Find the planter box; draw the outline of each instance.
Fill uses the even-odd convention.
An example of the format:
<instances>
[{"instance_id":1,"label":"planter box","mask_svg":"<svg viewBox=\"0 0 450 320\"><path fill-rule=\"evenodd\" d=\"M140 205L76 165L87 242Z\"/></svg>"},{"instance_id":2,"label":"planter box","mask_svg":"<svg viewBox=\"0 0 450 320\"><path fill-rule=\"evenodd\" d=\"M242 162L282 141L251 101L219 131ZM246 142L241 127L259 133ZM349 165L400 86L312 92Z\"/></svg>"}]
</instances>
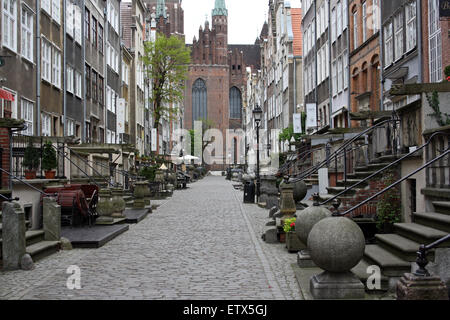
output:
<instances>
[{"instance_id":1,"label":"planter box","mask_svg":"<svg viewBox=\"0 0 450 320\"><path fill-rule=\"evenodd\" d=\"M300 240L295 232L290 232L286 233L286 247L288 251L289 252L293 253L306 249L306 247Z\"/></svg>"}]
</instances>

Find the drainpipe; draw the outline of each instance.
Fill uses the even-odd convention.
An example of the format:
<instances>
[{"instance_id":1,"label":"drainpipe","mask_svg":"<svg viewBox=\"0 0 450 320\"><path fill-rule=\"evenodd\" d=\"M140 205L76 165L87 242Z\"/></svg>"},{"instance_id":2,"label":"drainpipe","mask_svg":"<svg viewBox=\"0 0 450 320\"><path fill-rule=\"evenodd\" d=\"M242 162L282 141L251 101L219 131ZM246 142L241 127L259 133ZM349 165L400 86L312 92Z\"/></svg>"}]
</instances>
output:
<instances>
[{"instance_id":1,"label":"drainpipe","mask_svg":"<svg viewBox=\"0 0 450 320\"><path fill-rule=\"evenodd\" d=\"M63 26L63 67L62 69L63 73L62 78L63 76L63 136L67 136L68 132L67 131L67 121L66 116L67 100L66 93L67 79L65 69L66 71L66 52L67 48L66 33L66 23L67 19L66 14L66 1L68 0L64 0L63 3L63 17L64 21Z\"/></svg>"},{"instance_id":2,"label":"drainpipe","mask_svg":"<svg viewBox=\"0 0 450 320\"><path fill-rule=\"evenodd\" d=\"M347 72L348 78L347 76L348 82L347 81L348 98L348 103L347 120L348 128L352 127L350 118L351 106L351 78L350 57L350 16L348 10L348 5L347 7L347 11L346 15L347 17L347 21L343 21L347 24L347 44L348 42L347 51L347 64L348 68ZM331 69L331 58L330 60L330 71Z\"/></svg>"},{"instance_id":3,"label":"drainpipe","mask_svg":"<svg viewBox=\"0 0 450 320\"><path fill-rule=\"evenodd\" d=\"M85 30L85 0L82 0L81 17L81 27L82 47L83 47L82 51L83 73L84 92L83 107L83 112L82 137L82 142L86 142L86 90L87 86L86 79L86 50L85 45L86 47Z\"/></svg>"},{"instance_id":4,"label":"drainpipe","mask_svg":"<svg viewBox=\"0 0 450 320\"><path fill-rule=\"evenodd\" d=\"M36 1L36 66L37 70L36 77L36 99L37 115L36 120L37 118L37 136L41 136L41 131L40 127L41 123L40 90L41 81L40 77L41 69L41 51L40 53L41 47L40 24L40 1Z\"/></svg>"},{"instance_id":5,"label":"drainpipe","mask_svg":"<svg viewBox=\"0 0 450 320\"><path fill-rule=\"evenodd\" d=\"M108 7L107 5L104 9L104 42L103 49L104 63L103 65L104 79L103 83L104 101L103 105L104 109L104 125L103 140L106 144L107 142L106 140L108 127L107 125L108 121L107 120L108 112L106 104L107 99L108 99L106 95L107 91L106 88L108 85L108 78L107 65L108 61L106 61L106 57L107 55L106 51L109 45L108 39L109 35L109 24L107 16L108 14ZM117 104L117 98L116 100L116 106ZM116 128L116 134L117 132L117 126ZM111 55L110 58L111 60Z\"/></svg>"},{"instance_id":6,"label":"drainpipe","mask_svg":"<svg viewBox=\"0 0 450 320\"><path fill-rule=\"evenodd\" d=\"M383 40L384 36L383 31L383 27L381 15L382 11L383 2L381 0L380 2L380 13L379 17L380 17L378 28L379 26L379 45L380 51L379 49L380 55L379 53L380 59L380 64L379 62L380 72L380 111L384 111L384 85L385 81L383 73L384 67L384 53Z\"/></svg>"},{"instance_id":7,"label":"drainpipe","mask_svg":"<svg viewBox=\"0 0 450 320\"><path fill-rule=\"evenodd\" d=\"M417 43L418 53L419 65L418 78L418 82L421 83L423 82L423 62L422 58L423 54L422 49L422 17L421 13L422 13L421 9L423 0L419 0L419 5L416 6L416 18L418 22L418 27L417 25L418 31Z\"/></svg>"},{"instance_id":8,"label":"drainpipe","mask_svg":"<svg viewBox=\"0 0 450 320\"><path fill-rule=\"evenodd\" d=\"M331 128L334 128L334 124L332 120L333 103L332 86L332 82L330 81L332 77L330 77L332 68L331 63L332 52L331 47L332 49L331 28L331 14L330 9L331 5L331 1L327 0L328 6L328 55L329 59L328 64L329 78L328 83L329 81L329 91L330 107L328 111L329 122ZM348 31L347 29L347 33L348 35Z\"/></svg>"},{"instance_id":9,"label":"drainpipe","mask_svg":"<svg viewBox=\"0 0 450 320\"><path fill-rule=\"evenodd\" d=\"M315 53L314 60L315 80L314 86L315 86L314 90L315 92L316 114L316 130L319 130L318 108L318 104L317 79L317 14L316 1L314 1L314 22L315 26L314 35L314 47Z\"/></svg>"}]
</instances>

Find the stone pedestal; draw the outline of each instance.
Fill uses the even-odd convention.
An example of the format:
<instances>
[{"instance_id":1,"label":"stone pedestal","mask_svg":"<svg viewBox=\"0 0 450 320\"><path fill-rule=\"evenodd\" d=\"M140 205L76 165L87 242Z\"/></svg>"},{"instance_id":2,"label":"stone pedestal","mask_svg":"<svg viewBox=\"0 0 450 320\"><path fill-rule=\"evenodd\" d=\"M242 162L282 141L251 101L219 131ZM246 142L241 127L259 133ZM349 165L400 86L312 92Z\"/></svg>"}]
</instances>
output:
<instances>
[{"instance_id":1,"label":"stone pedestal","mask_svg":"<svg viewBox=\"0 0 450 320\"><path fill-rule=\"evenodd\" d=\"M114 210L111 197L111 190L107 189L101 189L99 192L99 198L97 206L97 212L99 216L96 221L97 224L106 223L111 223L115 221L112 217Z\"/></svg>"},{"instance_id":2,"label":"stone pedestal","mask_svg":"<svg viewBox=\"0 0 450 320\"><path fill-rule=\"evenodd\" d=\"M423 277L417 276L411 273L407 273L397 282L397 300L449 300L448 290L446 286L442 280L438 277L434 276Z\"/></svg>"},{"instance_id":3,"label":"stone pedestal","mask_svg":"<svg viewBox=\"0 0 450 320\"><path fill-rule=\"evenodd\" d=\"M259 179L261 179L261 183L260 190L261 191L260 202L266 204L266 209L269 209L275 206L278 206L278 190L276 186L276 177L269 175L264 175Z\"/></svg>"},{"instance_id":4,"label":"stone pedestal","mask_svg":"<svg viewBox=\"0 0 450 320\"><path fill-rule=\"evenodd\" d=\"M318 170L319 182L319 194L323 195L328 194L329 183L328 168L322 168Z\"/></svg>"},{"instance_id":5,"label":"stone pedestal","mask_svg":"<svg viewBox=\"0 0 450 320\"><path fill-rule=\"evenodd\" d=\"M364 285L352 272L336 273L326 271L322 273L313 276L310 281L310 289L311 293L315 299L365 299L365 289Z\"/></svg>"},{"instance_id":6,"label":"stone pedestal","mask_svg":"<svg viewBox=\"0 0 450 320\"><path fill-rule=\"evenodd\" d=\"M139 181L135 183L133 197L134 195L134 203L133 207L141 209L145 208L145 200L146 188L148 188L148 185L146 181Z\"/></svg>"},{"instance_id":7,"label":"stone pedestal","mask_svg":"<svg viewBox=\"0 0 450 320\"><path fill-rule=\"evenodd\" d=\"M112 202L114 213L113 211L112 217L115 218L125 218L124 214L123 216L123 211L125 210L126 204L123 198L123 190L120 188L116 188L112 189Z\"/></svg>"},{"instance_id":8,"label":"stone pedestal","mask_svg":"<svg viewBox=\"0 0 450 320\"><path fill-rule=\"evenodd\" d=\"M296 212L296 207L293 196L294 184L285 183L280 186L281 191L280 206L280 211L282 215L282 220L289 218L292 218Z\"/></svg>"},{"instance_id":9,"label":"stone pedestal","mask_svg":"<svg viewBox=\"0 0 450 320\"><path fill-rule=\"evenodd\" d=\"M25 217L24 212L17 202L3 202L2 211L2 248L3 270L16 270L20 268L21 259L26 252L25 223Z\"/></svg>"},{"instance_id":10,"label":"stone pedestal","mask_svg":"<svg viewBox=\"0 0 450 320\"><path fill-rule=\"evenodd\" d=\"M310 268L317 267L313 260L312 260L308 250L304 249L306 250L302 250L297 253L297 263L299 267L304 268Z\"/></svg>"},{"instance_id":11,"label":"stone pedestal","mask_svg":"<svg viewBox=\"0 0 450 320\"><path fill-rule=\"evenodd\" d=\"M57 204L56 199L51 197L44 197L43 200L43 221L44 237L45 241L60 241L61 235L61 206Z\"/></svg>"}]
</instances>

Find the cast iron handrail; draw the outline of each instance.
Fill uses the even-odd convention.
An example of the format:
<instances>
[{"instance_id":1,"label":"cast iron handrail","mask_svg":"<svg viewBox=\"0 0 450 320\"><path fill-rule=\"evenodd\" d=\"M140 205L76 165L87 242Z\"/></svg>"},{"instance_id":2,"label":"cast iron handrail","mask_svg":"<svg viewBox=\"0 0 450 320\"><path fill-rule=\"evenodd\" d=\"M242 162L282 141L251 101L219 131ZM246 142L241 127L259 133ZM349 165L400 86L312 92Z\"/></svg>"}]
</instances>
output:
<instances>
[{"instance_id":1,"label":"cast iron handrail","mask_svg":"<svg viewBox=\"0 0 450 320\"><path fill-rule=\"evenodd\" d=\"M369 202L376 198L382 194L395 187L399 184L426 168L435 162L441 159L446 156L450 153L450 147L449 147L438 156L429 161L415 170L404 177L391 184L391 185L380 191L351 208L347 210L343 213L339 213L338 208L340 204L335 202L333 205L336 210L333 214L333 216L344 216L350 213Z\"/></svg>"},{"instance_id":2,"label":"cast iron handrail","mask_svg":"<svg viewBox=\"0 0 450 320\"><path fill-rule=\"evenodd\" d=\"M99 177L107 182L111 187L115 187L115 185L113 184L107 179L102 175L93 167L87 162L87 160L82 157L76 152L71 148L68 146L64 146L67 148L72 152L82 161L94 171ZM64 156L73 164L84 174L92 181L94 181L96 180L91 179L89 175L87 174L80 168L75 164L73 162L67 155L65 151L64 154ZM93 182L99 187L101 187L95 182Z\"/></svg>"},{"instance_id":3,"label":"cast iron handrail","mask_svg":"<svg viewBox=\"0 0 450 320\"><path fill-rule=\"evenodd\" d=\"M76 164L74 163L70 157L68 157L67 152L63 151L62 152L52 145L56 150L59 153L57 154L62 154L66 159L78 169L94 184L98 187L100 188L99 184L93 179L82 169Z\"/></svg>"},{"instance_id":4,"label":"cast iron handrail","mask_svg":"<svg viewBox=\"0 0 450 320\"><path fill-rule=\"evenodd\" d=\"M431 276L426 268L426 267L428 263L427 255L427 251L430 250L447 241L450 240L450 234L448 234L440 239L428 245L423 244L419 247L419 251L417 252L418 256L417 257L416 262L419 267L414 273L417 276L424 277Z\"/></svg>"},{"instance_id":5,"label":"cast iron handrail","mask_svg":"<svg viewBox=\"0 0 450 320\"><path fill-rule=\"evenodd\" d=\"M445 135L450 136L450 134L449 133L441 132L436 132L430 136L427 142L413 151L405 155L384 167L378 170L372 174L360 181L356 183L335 195L335 196L324 201L319 204L320 205L324 205L328 203L333 201L339 197L363 183L394 166L398 164L405 159L409 157L428 146L432 141L435 136L440 135Z\"/></svg>"},{"instance_id":6,"label":"cast iron handrail","mask_svg":"<svg viewBox=\"0 0 450 320\"><path fill-rule=\"evenodd\" d=\"M305 171L307 172L302 175L289 181L289 183L295 183L302 180L316 172L325 165L326 165L333 159L338 157L336 156L344 151L345 155L347 151L347 147L365 135L372 131L381 127L388 123L395 123L400 122L400 119L392 118L383 121L371 127L370 127L359 133L334 151L333 153L324 160L315 166Z\"/></svg>"},{"instance_id":7,"label":"cast iron handrail","mask_svg":"<svg viewBox=\"0 0 450 320\"><path fill-rule=\"evenodd\" d=\"M2 168L0 168L1 171L6 173L7 174L12 178L19 181L24 184L36 191L40 193L45 196L53 196L57 194L55 193L46 193L41 190L40 190L29 183L18 177L14 175L6 170ZM17 199L19 199L18 197Z\"/></svg>"},{"instance_id":8,"label":"cast iron handrail","mask_svg":"<svg viewBox=\"0 0 450 320\"><path fill-rule=\"evenodd\" d=\"M321 147L313 149L311 148L298 155L297 156L296 158L291 160L287 163L286 163L278 170L277 175L277 176L281 176L285 173L296 163L300 160L303 161L306 157L319 150L326 148L326 145L321 146Z\"/></svg>"},{"instance_id":9,"label":"cast iron handrail","mask_svg":"<svg viewBox=\"0 0 450 320\"><path fill-rule=\"evenodd\" d=\"M2 194L0 194L0 198L4 199L4 200L9 202L14 201L18 201L20 200L19 197L11 198L9 198L5 196Z\"/></svg>"}]
</instances>

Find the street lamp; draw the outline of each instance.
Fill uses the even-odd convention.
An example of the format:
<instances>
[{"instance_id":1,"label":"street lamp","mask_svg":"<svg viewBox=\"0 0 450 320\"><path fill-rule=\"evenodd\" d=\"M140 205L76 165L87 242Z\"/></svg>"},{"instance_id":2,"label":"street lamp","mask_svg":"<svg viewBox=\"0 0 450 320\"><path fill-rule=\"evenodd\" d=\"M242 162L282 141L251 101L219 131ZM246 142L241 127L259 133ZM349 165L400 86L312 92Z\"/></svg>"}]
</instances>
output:
<instances>
[{"instance_id":1,"label":"street lamp","mask_svg":"<svg viewBox=\"0 0 450 320\"><path fill-rule=\"evenodd\" d=\"M259 129L263 112L259 105L258 104L254 110L253 109L253 114L256 126L257 144L257 160L256 181L256 193L258 201L259 201L260 193L260 175L259 170L260 172L259 163Z\"/></svg>"}]
</instances>

